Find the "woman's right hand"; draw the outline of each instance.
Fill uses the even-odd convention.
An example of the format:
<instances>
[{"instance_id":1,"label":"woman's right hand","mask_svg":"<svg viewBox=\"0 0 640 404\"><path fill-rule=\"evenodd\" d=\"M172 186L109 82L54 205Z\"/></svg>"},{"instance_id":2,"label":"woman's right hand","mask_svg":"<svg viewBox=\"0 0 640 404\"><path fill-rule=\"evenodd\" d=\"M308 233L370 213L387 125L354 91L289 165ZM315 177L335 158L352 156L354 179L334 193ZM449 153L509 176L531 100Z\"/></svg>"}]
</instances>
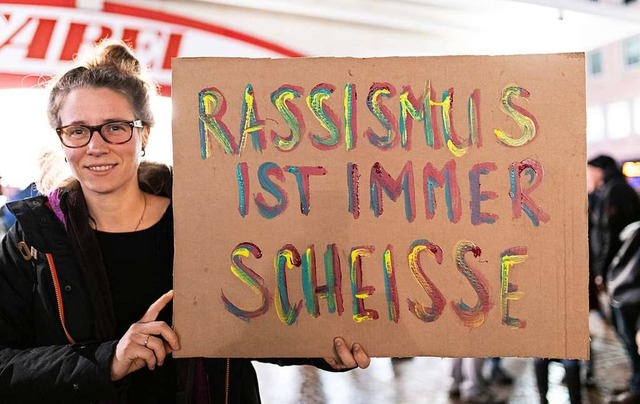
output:
<instances>
[{"instance_id":1,"label":"woman's right hand","mask_svg":"<svg viewBox=\"0 0 640 404\"><path fill-rule=\"evenodd\" d=\"M169 291L152 304L142 318L131 326L117 344L114 356L111 365L111 380L116 381L121 379L125 376L146 366L151 370L163 364L167 354L180 349L177 335L165 322L156 320L160 312L173 298L173 291Z\"/></svg>"}]
</instances>

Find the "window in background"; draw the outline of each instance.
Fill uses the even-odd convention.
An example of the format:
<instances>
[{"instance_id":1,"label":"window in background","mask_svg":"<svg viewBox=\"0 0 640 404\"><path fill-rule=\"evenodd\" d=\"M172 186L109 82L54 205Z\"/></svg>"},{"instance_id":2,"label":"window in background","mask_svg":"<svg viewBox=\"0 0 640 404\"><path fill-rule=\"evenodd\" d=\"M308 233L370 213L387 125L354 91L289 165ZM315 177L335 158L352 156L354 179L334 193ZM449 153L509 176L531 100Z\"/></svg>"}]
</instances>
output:
<instances>
[{"instance_id":1,"label":"window in background","mask_svg":"<svg viewBox=\"0 0 640 404\"><path fill-rule=\"evenodd\" d=\"M640 97L638 97L633 100L632 105L632 112L633 130L634 134L640 134Z\"/></svg>"},{"instance_id":2,"label":"window in background","mask_svg":"<svg viewBox=\"0 0 640 404\"><path fill-rule=\"evenodd\" d=\"M587 72L590 76L599 75L602 71L602 54L600 50L595 50L587 53Z\"/></svg>"},{"instance_id":3,"label":"window in background","mask_svg":"<svg viewBox=\"0 0 640 404\"><path fill-rule=\"evenodd\" d=\"M626 101L616 101L618 102L613 102L607 105L606 110L606 127L607 137L611 139L621 139L629 136L631 132L631 111L630 104Z\"/></svg>"},{"instance_id":4,"label":"window in background","mask_svg":"<svg viewBox=\"0 0 640 404\"><path fill-rule=\"evenodd\" d=\"M635 66L640 64L640 36L635 36L625 40L623 43L623 50L624 64L628 66Z\"/></svg>"},{"instance_id":5,"label":"window in background","mask_svg":"<svg viewBox=\"0 0 640 404\"><path fill-rule=\"evenodd\" d=\"M592 106L587 109L587 142L596 142L604 139L605 135L605 119L604 110L602 106Z\"/></svg>"}]
</instances>

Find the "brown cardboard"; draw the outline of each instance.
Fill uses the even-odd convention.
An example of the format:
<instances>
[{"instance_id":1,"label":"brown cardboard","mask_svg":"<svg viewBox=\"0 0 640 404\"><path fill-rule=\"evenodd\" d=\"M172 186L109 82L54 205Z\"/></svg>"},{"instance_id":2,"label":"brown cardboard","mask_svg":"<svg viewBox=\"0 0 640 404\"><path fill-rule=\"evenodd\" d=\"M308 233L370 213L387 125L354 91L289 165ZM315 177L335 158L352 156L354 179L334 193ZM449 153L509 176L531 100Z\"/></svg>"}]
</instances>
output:
<instances>
[{"instance_id":1,"label":"brown cardboard","mask_svg":"<svg viewBox=\"0 0 640 404\"><path fill-rule=\"evenodd\" d=\"M175 356L246 357L319 357L331 355L333 337L342 336L350 343L359 341L372 356L524 356L584 358L588 356L586 168L585 155L585 83L583 54L514 56L466 56L359 59L345 58L280 59L189 58L173 60L174 208L175 222L174 323L183 347ZM317 287L325 286L325 251L333 251L340 264L342 311L330 313L327 298L317 296L319 315L314 316L313 299L304 299L302 265L285 268L287 292L277 295L276 253L287 246L304 258L310 245L314 245ZM424 120L411 120L410 147L403 147L400 140L401 98L414 101L417 117L430 89L432 105L430 125L441 147L427 145ZM448 211L444 187L434 187L435 213L429 218L423 183L429 165L438 170L453 169L459 189L459 200L453 185L450 200L459 210ZM305 123L296 147L286 152L275 147L272 132L283 149L295 144L284 116L271 101L272 93ZM226 154L210 130L203 132L210 143L210 156L202 158L201 136L206 121L211 129L222 121L237 147ZM396 141L386 148L373 145L365 133L387 134L373 112L388 116ZM392 184L410 164L412 169L415 194L415 217L406 207L402 181ZM337 121L340 134L336 147L317 147L331 136L311 111L314 105L318 114ZM270 182L287 194L287 207L273 218L263 217L256 201L262 201L266 211L278 204L277 191L267 192ZM350 212L349 167L358 166L359 213ZM308 212L304 213L294 167L305 167L309 193ZM356 105L351 109L355 146L347 151L345 105ZM392 279L383 263L388 245L397 288L387 293L384 279ZM444 141L443 109L449 106L452 120L451 148ZM382 209L377 218L371 205L371 177L381 193ZM251 129L264 125L264 150L255 151ZM260 248L261 258L248 247L238 253L233 273L232 252L242 243ZM262 284L254 289L241 276L252 271ZM469 109L479 135L470 142ZM242 128L249 128L244 148L237 153ZM244 314L234 314L226 308L224 298ZM239 195L245 195L247 211L243 218ZM501 272L509 267L509 280L501 283ZM383 183L397 196L395 203L385 191ZM300 308L294 322L291 315L295 305ZM344 97L348 84L355 94ZM500 142L496 130L507 132ZM447 103L446 94L453 94L453 103ZM527 214L539 209L535 220ZM259 179L260 166L267 181ZM240 184L250 185L246 195ZM400 97L410 88L412 96ZM324 140L314 142L310 133Z\"/></svg>"}]
</instances>

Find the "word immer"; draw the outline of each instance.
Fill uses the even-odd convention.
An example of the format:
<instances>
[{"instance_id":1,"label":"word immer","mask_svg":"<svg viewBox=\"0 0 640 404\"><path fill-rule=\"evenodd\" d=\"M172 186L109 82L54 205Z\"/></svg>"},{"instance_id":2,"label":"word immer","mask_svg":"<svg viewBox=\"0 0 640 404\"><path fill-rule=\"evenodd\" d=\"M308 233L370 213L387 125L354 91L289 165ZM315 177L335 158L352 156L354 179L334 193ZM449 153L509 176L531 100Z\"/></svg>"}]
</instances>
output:
<instances>
[{"instance_id":1,"label":"word immer","mask_svg":"<svg viewBox=\"0 0 640 404\"><path fill-rule=\"evenodd\" d=\"M366 100L366 107L380 125L379 129L368 127L362 134L368 142L380 150L390 150L399 144L406 150L410 150L412 125L414 121L422 121L424 138L427 146L437 150L444 145L458 158L466 154L471 145L481 146L479 103L479 90L474 90L468 99L467 110L469 134L468 139L462 140L454 128L452 114L454 88L443 91L441 101L436 101L429 81L423 95L416 98L410 86L404 86L395 103L399 111L398 118L384 102L396 96L397 92L393 84L376 82L370 86ZM269 135L274 148L285 153L294 150L306 133L314 147L320 150L329 150L338 147L342 141L347 151L356 148L358 136L357 124L358 120L357 93L355 84L346 84L341 102L342 106L341 114L337 114L327 103L337 89L333 84L321 83L313 88L306 97L306 107L327 133L307 133L304 116L294 100L304 97L304 88L287 84L281 86L270 94L271 103L288 127L289 133L285 135L272 130ZM239 155L245 148L250 137L254 148L260 152L267 147L267 134L265 128L265 120L261 119L252 84L246 84L242 102L238 136L234 136L225 121L227 103L224 95L219 89L212 87L201 90L198 95L199 113L200 150L202 159L211 157L213 138L226 154ZM538 123L532 114L513 102L516 97L528 98L530 94L526 89L512 85L504 87L501 97L500 109L516 123L521 133L515 136L500 129L494 129L494 133L502 144L514 147L523 146L534 138ZM442 120L441 136L439 132L438 114Z\"/></svg>"},{"instance_id":2,"label":"word immer","mask_svg":"<svg viewBox=\"0 0 640 404\"><path fill-rule=\"evenodd\" d=\"M412 160L408 160L397 177L392 176L379 161L374 163L369 171L368 191L370 198L370 208L376 218L383 214L383 193L395 202L404 194L405 217L408 222L412 222L416 217L416 176L418 176L418 188L423 193L425 218L434 219L436 208L435 188L444 188L444 197L448 220L452 223L457 223L461 219L462 201L455 159L450 159L441 170L428 161L424 166L414 167ZM284 213L289 205L290 197L282 185L289 179L296 182L300 204L300 212L304 215L309 215L311 204L311 176L325 176L329 170L320 166L280 166L274 162L264 162L257 169L258 183L264 192L256 192L253 197L253 201L262 217L272 219ZM540 222L547 222L551 217L534 202L531 193L542 184L543 177L542 164L532 159L511 163L503 175L509 179L509 193L512 203L512 216L514 220L520 218L523 212L528 216L534 226L538 227ZM497 198L496 192L481 189L481 178L498 169L494 162L482 162L474 165L468 172L470 220L473 225L494 223L498 218L498 214L481 211L481 202ZM361 194L360 187L361 169L356 163L348 162L346 166L346 183L348 191L348 210L356 220L360 217L360 204ZM243 218L249 214L251 196L251 185L248 162L237 164L236 175L238 194L238 211ZM263 193L269 194L275 201L269 205Z\"/></svg>"},{"instance_id":3,"label":"word immer","mask_svg":"<svg viewBox=\"0 0 640 404\"><path fill-rule=\"evenodd\" d=\"M318 283L315 245L309 245L302 253L290 243L277 251L272 265L276 275L273 297L263 278L242 260L252 257L259 260L262 256L260 248L252 243L247 242L237 245L231 254L231 271L236 277L250 288L260 301L256 308L243 308L236 305L222 292L221 298L227 311L240 319L247 321L265 315L273 302L279 321L289 325L294 324L303 308L313 318L320 316L320 299L326 300L328 314L344 314L343 278L339 253L336 244L327 244L323 259L324 263L325 285ZM417 299L407 298L405 307L413 316L426 323L435 322L442 314L448 301L438 287L426 274L420 259L422 253L430 254L437 265L443 265L443 252L439 246L425 239L419 239L411 244L406 257L409 271L431 302L424 303ZM479 258L482 250L471 241L461 241L455 247L453 258L458 272L467 279L477 296L476 305L467 305L463 300L451 301L451 308L466 327L475 328L483 324L486 315L493 305L488 289L488 282L480 271L469 264L468 255ZM374 246L356 246L351 249L348 258L348 282L350 286L352 318L357 322L380 319L379 311L365 306L365 300L376 292L376 287L363 283L363 260L372 255L375 250ZM514 328L526 328L526 321L510 315L510 301L522 299L524 293L518 290L518 285L509 282L509 275L513 266L527 260L527 246L519 246L506 249L500 254L500 274L501 286L499 295L502 324ZM382 268L387 315L389 320L398 323L401 317L400 298L396 282L396 267L392 244L387 246L383 253ZM298 299L290 295L287 285L287 272L295 268L300 269L303 297Z\"/></svg>"}]
</instances>

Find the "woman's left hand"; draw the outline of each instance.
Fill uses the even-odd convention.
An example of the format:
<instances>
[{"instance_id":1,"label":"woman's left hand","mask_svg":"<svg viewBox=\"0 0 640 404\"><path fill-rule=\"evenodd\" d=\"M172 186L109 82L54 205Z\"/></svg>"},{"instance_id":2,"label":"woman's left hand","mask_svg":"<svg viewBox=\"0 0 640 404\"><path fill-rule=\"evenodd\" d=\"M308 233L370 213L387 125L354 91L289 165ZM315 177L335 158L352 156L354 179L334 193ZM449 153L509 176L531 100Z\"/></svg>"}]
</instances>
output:
<instances>
[{"instance_id":1,"label":"woman's left hand","mask_svg":"<svg viewBox=\"0 0 640 404\"><path fill-rule=\"evenodd\" d=\"M370 363L370 358L359 343L355 343L350 347L347 345L344 339L340 337L336 337L334 340L334 357L323 358L334 370L341 370L352 369L358 367L364 369L368 367Z\"/></svg>"}]
</instances>

